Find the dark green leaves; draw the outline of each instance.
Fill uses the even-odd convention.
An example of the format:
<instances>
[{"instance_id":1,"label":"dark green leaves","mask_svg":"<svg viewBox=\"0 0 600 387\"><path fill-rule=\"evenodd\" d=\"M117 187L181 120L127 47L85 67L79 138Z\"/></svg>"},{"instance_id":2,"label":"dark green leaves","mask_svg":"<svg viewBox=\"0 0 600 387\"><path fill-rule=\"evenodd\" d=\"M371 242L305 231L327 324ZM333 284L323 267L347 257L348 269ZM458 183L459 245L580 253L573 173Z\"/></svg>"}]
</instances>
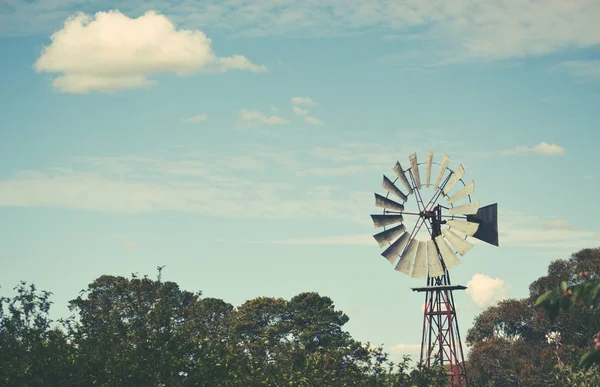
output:
<instances>
[{"instance_id":1,"label":"dark green leaves","mask_svg":"<svg viewBox=\"0 0 600 387\"><path fill-rule=\"evenodd\" d=\"M200 293L193 293L180 289L177 283L134 276L130 279L116 276L101 276L90 284L70 305L73 316L61 322L62 330L51 330L49 292L39 292L33 285L16 287L17 296L12 299L2 298L0 303L7 308L0 308L0 385L49 386L214 386L408 386L417 385L444 386L447 379L443 368L409 370L408 360L397 365L390 362L383 349L356 341L343 329L349 317L336 309L332 300L313 292L301 293L288 301L280 298L261 297L249 300L237 308L217 298L202 298Z\"/></svg>"}]
</instances>

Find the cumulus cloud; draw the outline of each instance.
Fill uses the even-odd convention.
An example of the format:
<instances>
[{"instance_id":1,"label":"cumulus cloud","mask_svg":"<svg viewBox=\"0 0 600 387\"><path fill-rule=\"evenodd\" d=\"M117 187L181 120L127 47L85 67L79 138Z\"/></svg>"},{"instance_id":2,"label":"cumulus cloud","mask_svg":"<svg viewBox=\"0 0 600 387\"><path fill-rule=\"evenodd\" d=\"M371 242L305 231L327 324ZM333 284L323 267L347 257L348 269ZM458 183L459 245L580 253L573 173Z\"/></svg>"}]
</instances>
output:
<instances>
[{"instance_id":1,"label":"cumulus cloud","mask_svg":"<svg viewBox=\"0 0 600 387\"><path fill-rule=\"evenodd\" d=\"M514 149L506 150L503 151L504 154L512 154L533 153L531 152L549 156L563 155L565 152L564 148L556 144L550 144L543 141L533 147L523 146L518 146Z\"/></svg>"},{"instance_id":2,"label":"cumulus cloud","mask_svg":"<svg viewBox=\"0 0 600 387\"><path fill-rule=\"evenodd\" d=\"M312 99L308 97L292 97L291 100L292 104L295 105L316 105L317 103Z\"/></svg>"},{"instance_id":3,"label":"cumulus cloud","mask_svg":"<svg viewBox=\"0 0 600 387\"><path fill-rule=\"evenodd\" d=\"M477 273L472 276L471 280L466 284L467 288L466 292L479 307L488 307L508 297L509 293L509 288L504 281L499 278L493 278L479 273Z\"/></svg>"},{"instance_id":4,"label":"cumulus cloud","mask_svg":"<svg viewBox=\"0 0 600 387\"><path fill-rule=\"evenodd\" d=\"M323 125L324 123L320 120L316 118L311 116L306 116L308 117L304 117L304 121L309 124L312 125Z\"/></svg>"},{"instance_id":5,"label":"cumulus cloud","mask_svg":"<svg viewBox=\"0 0 600 387\"><path fill-rule=\"evenodd\" d=\"M182 121L187 123L191 123L205 121L207 118L206 114L200 114L192 117L186 118L185 117Z\"/></svg>"},{"instance_id":6,"label":"cumulus cloud","mask_svg":"<svg viewBox=\"0 0 600 387\"><path fill-rule=\"evenodd\" d=\"M107 92L121 89L145 87L154 83L148 77L160 73L174 73L180 76L190 75L202 71L227 71L232 69L247 70L257 72L266 71L266 67L254 64L243 56L217 57L211 46L211 40L200 30L180 30L165 16L151 10L137 18L131 18L115 10L107 12L99 12L92 16L79 12L66 19L63 27L51 36L51 43L43 49L40 57L36 60L34 67L37 72L60 73L52 82L57 91L73 93L87 93L91 91Z\"/></svg>"},{"instance_id":7,"label":"cumulus cloud","mask_svg":"<svg viewBox=\"0 0 600 387\"><path fill-rule=\"evenodd\" d=\"M271 115L269 116L264 114L259 111L250 111L243 108L240 112L240 116L241 120L251 122L263 124L268 125L274 125L287 124L290 122L276 115Z\"/></svg>"},{"instance_id":8,"label":"cumulus cloud","mask_svg":"<svg viewBox=\"0 0 600 387\"><path fill-rule=\"evenodd\" d=\"M304 109L294 105L293 110L296 115L305 116L309 114L308 109Z\"/></svg>"}]
</instances>

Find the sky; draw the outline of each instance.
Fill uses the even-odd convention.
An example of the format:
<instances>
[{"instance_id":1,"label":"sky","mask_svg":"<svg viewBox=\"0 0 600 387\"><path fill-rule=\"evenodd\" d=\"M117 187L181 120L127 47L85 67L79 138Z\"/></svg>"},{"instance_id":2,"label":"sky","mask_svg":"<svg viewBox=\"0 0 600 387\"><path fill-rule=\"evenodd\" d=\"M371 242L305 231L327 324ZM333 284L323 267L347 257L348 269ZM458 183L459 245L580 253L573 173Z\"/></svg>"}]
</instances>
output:
<instances>
[{"instance_id":1,"label":"sky","mask_svg":"<svg viewBox=\"0 0 600 387\"><path fill-rule=\"evenodd\" d=\"M0 295L8 296L21 279L53 293L53 317L68 316L67 303L99 275L156 275L156 267L164 264L163 279L177 282L182 288L239 305L255 296L290 297L309 290L328 297L351 318L346 327L356 339L382 345L396 359L405 354L417 356L421 338L423 297L409 290L424 283L393 270L372 236L376 232L369 215L381 211L374 206L374 191L383 195L382 174L392 177L395 161L408 166L408 156L416 151L421 162L431 150L437 163L447 153L452 170L464 165L464 180L477 182L473 200L499 204L500 247L477 243L451 273L453 282L470 288L455 297L463 338L477 314L500 299L527 297L529 284L546 273L547 264L583 248L600 246L600 227L594 219L600 174L596 155L600 116L600 3L596 1L427 1L340 0L320 1L169 0L84 2L79 0L6 0L0 3L0 279ZM417 209L412 195L406 209Z\"/></svg>"}]
</instances>

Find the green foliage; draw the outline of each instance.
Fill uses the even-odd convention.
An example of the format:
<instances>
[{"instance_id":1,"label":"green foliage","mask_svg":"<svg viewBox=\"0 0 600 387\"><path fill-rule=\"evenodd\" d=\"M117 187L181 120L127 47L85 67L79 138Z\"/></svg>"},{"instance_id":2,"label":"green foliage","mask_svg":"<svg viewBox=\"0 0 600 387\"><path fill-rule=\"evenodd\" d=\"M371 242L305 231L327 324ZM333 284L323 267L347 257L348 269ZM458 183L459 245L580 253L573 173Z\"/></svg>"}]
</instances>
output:
<instances>
[{"instance_id":1,"label":"green foliage","mask_svg":"<svg viewBox=\"0 0 600 387\"><path fill-rule=\"evenodd\" d=\"M589 279L574 286L569 286L566 281L562 281L560 290L549 290L536 299L536 304L545 309L549 317L553 322L557 319L561 310L567 313L581 302L586 309L593 310L598 305L600 298L600 280L594 279ZM595 346L580 357L579 365L586 368L594 364L600 364L600 349L598 345ZM589 277L588 272L580 274L582 278Z\"/></svg>"},{"instance_id":2,"label":"green foliage","mask_svg":"<svg viewBox=\"0 0 600 387\"><path fill-rule=\"evenodd\" d=\"M548 274L531 283L529 297L521 300L505 300L487 309L476 317L474 325L468 332L466 340L471 349L469 356L468 369L472 383L477 386L556 386L575 385L587 377L590 381L598 370L585 370L588 366L598 362L599 351L590 348L594 334L600 331L600 310L597 306L598 300L598 281L600 273L600 249L585 249L573 254L568 260L556 260L548 266ZM564 384L571 379L573 383Z\"/></svg>"},{"instance_id":3,"label":"green foliage","mask_svg":"<svg viewBox=\"0 0 600 387\"><path fill-rule=\"evenodd\" d=\"M47 317L51 304L49 300L51 293L43 291L39 293L33 284L28 286L25 282L21 282L15 289L16 295L12 298L0 297L0 385L15 386L42 386L68 384L75 370L74 365L74 349L69 345L63 332L55 328L51 328L52 321Z\"/></svg>"},{"instance_id":4,"label":"green foliage","mask_svg":"<svg viewBox=\"0 0 600 387\"><path fill-rule=\"evenodd\" d=\"M547 290L537 298L536 304L545 310L550 320L554 322L561 316L580 317L582 309L595 316L595 324L590 324L596 332L589 332L588 339L588 345L592 343L591 334L600 334L600 323L596 313L600 298L600 259L593 254L599 249L587 249L580 252L576 260L578 264L574 266L567 276L560 283L560 287L556 286ZM579 366L586 368L596 364L600 365L600 345L596 345L596 340L594 346L581 356ZM592 257L586 260L582 257Z\"/></svg>"},{"instance_id":5,"label":"green foliage","mask_svg":"<svg viewBox=\"0 0 600 387\"><path fill-rule=\"evenodd\" d=\"M356 341L342 328L349 320L343 312L336 310L332 300L314 293L302 293L288 300L264 297L249 300L237 308L219 299L201 298L201 294L181 290L176 283L135 277L100 276L68 304L73 316L60 321L60 327L53 328L48 315L50 307L50 293L37 291L36 286L21 283L14 298L0 298L0 385L23 386L141 385L146 386L363 386L375 387L410 386L444 386L448 380L443 368L410 368L408 357L398 364L391 362L382 348Z\"/></svg>"}]
</instances>

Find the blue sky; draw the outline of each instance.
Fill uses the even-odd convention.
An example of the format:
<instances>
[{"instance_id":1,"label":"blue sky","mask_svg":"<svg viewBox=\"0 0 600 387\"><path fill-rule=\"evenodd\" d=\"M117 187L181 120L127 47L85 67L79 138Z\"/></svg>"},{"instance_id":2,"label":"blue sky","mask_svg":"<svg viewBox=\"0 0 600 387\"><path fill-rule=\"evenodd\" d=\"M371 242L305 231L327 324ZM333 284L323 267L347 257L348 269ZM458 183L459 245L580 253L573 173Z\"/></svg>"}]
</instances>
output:
<instances>
[{"instance_id":1,"label":"blue sky","mask_svg":"<svg viewBox=\"0 0 600 387\"><path fill-rule=\"evenodd\" d=\"M452 273L453 282L470 285L471 292L456 296L463 336L480 310L503 297L526 297L529 283L545 273L548 262L585 247L598 247L600 230L592 217L600 184L596 152L599 139L600 5L595 1L495 2L428 3L369 1L294 2L192 1L105 2L91 6L75 0L20 2L10 0L0 5L0 211L1 291L5 296L22 279L54 292L55 317L67 315L66 302L99 275L155 274L156 265L165 265L164 278L237 305L256 296L290 297L305 290L329 296L350 316L349 331L358 339L384 345L396 358L404 353L416 354L421 332L421 297L407 289L423 283L394 271L373 239L374 192L382 193L381 174L390 175L397 159L405 166L414 151L423 162L427 151L435 151L435 162L448 153L453 168L464 165L466 181L476 180L475 199L500 205L500 248L477 244Z\"/></svg>"}]
</instances>

